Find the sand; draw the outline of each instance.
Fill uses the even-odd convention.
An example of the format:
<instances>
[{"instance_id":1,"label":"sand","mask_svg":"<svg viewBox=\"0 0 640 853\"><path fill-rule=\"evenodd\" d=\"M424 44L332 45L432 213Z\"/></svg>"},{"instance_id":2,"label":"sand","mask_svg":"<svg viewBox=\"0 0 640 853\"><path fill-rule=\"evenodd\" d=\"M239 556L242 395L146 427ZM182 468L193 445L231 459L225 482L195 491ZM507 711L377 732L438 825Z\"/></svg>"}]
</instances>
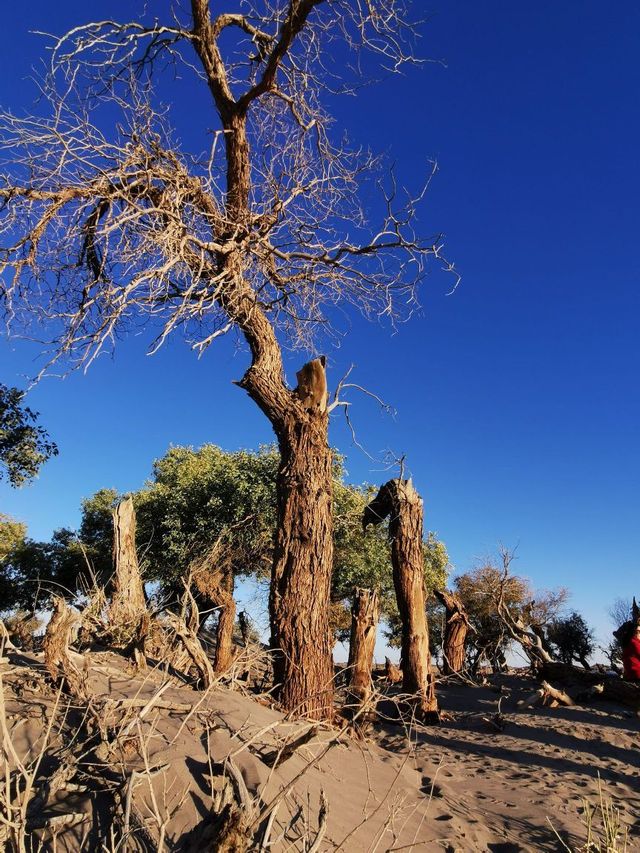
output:
<instances>
[{"instance_id":1,"label":"sand","mask_svg":"<svg viewBox=\"0 0 640 853\"><path fill-rule=\"evenodd\" d=\"M521 675L493 677L486 686L440 685L438 695L446 717L440 728L406 728L388 699L380 705L388 719L371 728L365 738L356 738L336 727L324 726L290 758L272 770L268 755L312 728L307 721L287 721L280 712L245 692L221 686L200 693L152 669L137 675L126 661L111 652L92 653L83 659L87 692L100 722L88 725L86 709L46 686L40 656L12 652L1 666L7 730L19 759L33 759L42 748L49 719L57 720L46 740L39 777L64 781L37 813L40 821L57 814L85 815L76 826L62 830L55 840L55 850L98 850L110 824L117 827L111 849L130 850L163 850L212 850L212 805L223 787L221 762L231 756L248 792L246 819L256 827L253 849L259 850L270 813L269 851L310 851L317 836L322 800L326 801L326 827L315 851L504 851L534 851L580 849L585 839L583 798L597 803L600 784L617 805L631 834L630 850L638 843L640 812L638 718L622 708L602 703L595 707L519 708L515 702L535 688L534 682ZM110 748L101 743L96 727L121 736ZM491 722L500 699L504 728L499 732ZM125 813L130 834L121 841ZM54 849L49 835L43 849ZM140 719L141 709L155 698Z\"/></svg>"}]
</instances>

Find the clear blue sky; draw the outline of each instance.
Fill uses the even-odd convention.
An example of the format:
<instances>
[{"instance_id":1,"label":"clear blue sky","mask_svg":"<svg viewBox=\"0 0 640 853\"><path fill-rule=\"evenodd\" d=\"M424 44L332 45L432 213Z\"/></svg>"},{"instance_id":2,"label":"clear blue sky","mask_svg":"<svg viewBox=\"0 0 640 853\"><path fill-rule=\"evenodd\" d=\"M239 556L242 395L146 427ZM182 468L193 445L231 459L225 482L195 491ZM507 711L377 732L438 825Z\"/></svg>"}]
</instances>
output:
<instances>
[{"instance_id":1,"label":"clear blue sky","mask_svg":"<svg viewBox=\"0 0 640 853\"><path fill-rule=\"evenodd\" d=\"M605 611L614 598L640 593L639 330L640 256L638 252L640 119L640 9L627 0L606 7L590 0L532 3L443 1L430 3L431 19L421 44L425 56L445 60L391 79L338 106L337 117L353 139L390 152L402 180L419 179L429 158L437 158L441 169L422 217L427 232L445 231L448 251L464 277L455 295L446 296L451 281L434 273L422 291L423 313L392 336L388 328L354 317L339 349L330 353L330 380L336 381L352 361L358 366L354 378L397 408L395 420L383 415L366 399L357 400L352 412L360 440L374 456L389 448L407 455L408 466L425 500L427 526L445 540L455 569L463 572L500 542L519 546L516 569L539 586L567 585L573 592L572 602L607 640L611 628ZM27 521L32 537L47 538L55 527L77 524L80 499L105 485L124 490L138 488L169 444L215 442L226 448L253 447L272 438L267 420L231 381L242 376L247 357L232 338L210 349L200 362L178 338L155 357L145 357L143 336L119 344L113 359L104 358L86 374L44 381L29 397L62 451L34 484L17 492L0 485L0 509ZM42 40L28 30L59 32L86 19L88 6L78 0L34 0L3 9L4 46L0 58L0 103L19 111L33 102L33 89L26 78L41 52ZM331 428L332 442L345 454L351 480L380 482L390 476L356 450L337 414ZM34 372L33 347L0 340L0 382L21 385ZM176 107L182 127L209 108L207 91L196 90ZM139 4L94 0L91 18L116 17ZM291 381L303 354L288 362Z\"/></svg>"}]
</instances>

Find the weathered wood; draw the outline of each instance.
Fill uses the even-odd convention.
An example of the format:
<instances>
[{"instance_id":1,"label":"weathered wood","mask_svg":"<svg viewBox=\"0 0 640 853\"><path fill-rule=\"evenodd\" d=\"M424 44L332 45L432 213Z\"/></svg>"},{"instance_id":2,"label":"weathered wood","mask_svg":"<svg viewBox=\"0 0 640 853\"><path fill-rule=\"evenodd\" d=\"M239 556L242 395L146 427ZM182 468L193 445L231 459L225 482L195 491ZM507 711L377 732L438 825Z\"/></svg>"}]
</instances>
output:
<instances>
[{"instance_id":1,"label":"weathered wood","mask_svg":"<svg viewBox=\"0 0 640 853\"><path fill-rule=\"evenodd\" d=\"M371 695L373 659L379 614L379 603L377 591L372 590L355 588L352 609L352 621L349 654L349 664L350 678L347 699L347 708L352 712L366 705Z\"/></svg>"},{"instance_id":2,"label":"weathered wood","mask_svg":"<svg viewBox=\"0 0 640 853\"><path fill-rule=\"evenodd\" d=\"M385 661L385 676L389 682L389 683L394 684L402 682L403 678L401 669L392 663L390 659L386 656Z\"/></svg>"},{"instance_id":3,"label":"weathered wood","mask_svg":"<svg viewBox=\"0 0 640 853\"><path fill-rule=\"evenodd\" d=\"M194 586L206 602L207 607L218 608L218 621L216 631L216 640L213 666L216 674L222 674L230 668L234 660L233 647L233 633L235 622L236 606L234 598L234 588L235 582L231 555L220 539L212 549L192 565L190 575ZM191 610L198 609L195 600L191 597Z\"/></svg>"},{"instance_id":4,"label":"weathered wood","mask_svg":"<svg viewBox=\"0 0 640 853\"><path fill-rule=\"evenodd\" d=\"M423 509L422 500L413 486L411 480L394 479L383 485L377 496L365 511L362 524L375 523L374 516L380 519L390 515L389 534L391 545L394 587L402 624L402 655L403 689L407 692L419 696L419 709L426 722L439 722L435 684L431 670L428 628L426 614L424 590Z\"/></svg>"},{"instance_id":5,"label":"weathered wood","mask_svg":"<svg viewBox=\"0 0 640 853\"><path fill-rule=\"evenodd\" d=\"M72 696L80 697L84 696L84 685L82 675L71 659L69 649L73 632L79 621L79 615L70 609L61 597L53 596L53 613L47 626L43 640L43 649L45 666L54 684L62 686Z\"/></svg>"},{"instance_id":6,"label":"weathered wood","mask_svg":"<svg viewBox=\"0 0 640 853\"><path fill-rule=\"evenodd\" d=\"M445 590L435 590L435 597L445 606L445 629L443 641L443 671L445 675L461 672L465 666L465 647L467 634L470 628L470 623L463 604L459 596L455 593Z\"/></svg>"},{"instance_id":7,"label":"weathered wood","mask_svg":"<svg viewBox=\"0 0 640 853\"><path fill-rule=\"evenodd\" d=\"M592 696L622 704L635 710L640 710L640 682L627 681L617 676L592 670L585 670L581 668L558 662L547 662L542 665L541 674L544 679L565 685L569 688L573 685L584 688L597 685L602 685L602 691ZM586 699L587 693L583 692L582 696Z\"/></svg>"},{"instance_id":8,"label":"weathered wood","mask_svg":"<svg viewBox=\"0 0 640 853\"><path fill-rule=\"evenodd\" d=\"M277 687L276 696L286 710L315 719L325 719L332 715L334 697L332 643L329 627L330 586L333 563L333 526L332 503L333 459L327 436L328 413L319 409L306 410L298 400L298 409L287 416L277 431L281 456L277 480L277 500L278 514L270 595L271 646L277 651L274 657L274 680Z\"/></svg>"},{"instance_id":9,"label":"weathered wood","mask_svg":"<svg viewBox=\"0 0 640 853\"><path fill-rule=\"evenodd\" d=\"M213 667L197 635L180 617L175 614L168 614L167 618L173 629L177 637L182 643L199 675L200 686L205 689L211 686L215 679L215 675Z\"/></svg>"},{"instance_id":10,"label":"weathered wood","mask_svg":"<svg viewBox=\"0 0 640 853\"><path fill-rule=\"evenodd\" d=\"M111 602L108 613L108 623L112 642L117 646L126 647L138 636L141 623L147 614L146 602L136 549L136 521L132 498L128 497L120 502L113 513L114 532L113 537L113 589Z\"/></svg>"}]
</instances>

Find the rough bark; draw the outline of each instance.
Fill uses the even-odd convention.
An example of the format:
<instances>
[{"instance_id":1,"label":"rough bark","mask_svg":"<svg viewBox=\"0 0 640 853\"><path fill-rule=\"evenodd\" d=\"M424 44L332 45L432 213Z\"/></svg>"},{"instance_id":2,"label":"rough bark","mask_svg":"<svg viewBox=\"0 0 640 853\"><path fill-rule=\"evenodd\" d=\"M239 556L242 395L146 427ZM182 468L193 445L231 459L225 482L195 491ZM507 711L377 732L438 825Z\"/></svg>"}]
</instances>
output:
<instances>
[{"instance_id":1,"label":"rough bark","mask_svg":"<svg viewBox=\"0 0 640 853\"><path fill-rule=\"evenodd\" d=\"M351 712L366 705L371 695L373 658L379 614L379 602L377 592L372 590L356 588L354 594L349 654L350 679L348 692L347 705Z\"/></svg>"},{"instance_id":2,"label":"rough bark","mask_svg":"<svg viewBox=\"0 0 640 853\"><path fill-rule=\"evenodd\" d=\"M114 644L125 647L137 636L141 622L145 619L147 608L137 555L135 535L136 531L135 513L131 497L120 502L113 513L114 530L113 547L113 588L111 604L109 608L108 619L109 628Z\"/></svg>"},{"instance_id":3,"label":"rough bark","mask_svg":"<svg viewBox=\"0 0 640 853\"><path fill-rule=\"evenodd\" d=\"M216 632L216 645L214 659L214 671L218 674L225 672L233 663L233 631L235 622L236 606L234 598L234 589L235 581L232 563L232 553L218 541L210 551L192 565L190 573L191 582L205 604L207 610L218 608L218 622ZM198 613L198 625L193 627L194 633L202 626L196 600L187 588L187 604L192 614Z\"/></svg>"},{"instance_id":4,"label":"rough bark","mask_svg":"<svg viewBox=\"0 0 640 853\"><path fill-rule=\"evenodd\" d=\"M444 606L446 621L443 642L443 655L444 659L443 670L444 674L460 673L464 668L465 662L465 644L470 625L464 606L457 594L446 590L441 591L436 590L435 595Z\"/></svg>"},{"instance_id":5,"label":"rough bark","mask_svg":"<svg viewBox=\"0 0 640 853\"><path fill-rule=\"evenodd\" d=\"M230 570L224 579L226 588L221 589L222 594L219 603L220 608L216 633L216 646L213 666L216 674L222 673L229 669L234 660L233 649L233 633L235 621L236 607L233 595L234 580L233 574Z\"/></svg>"},{"instance_id":6,"label":"rough bark","mask_svg":"<svg viewBox=\"0 0 640 853\"><path fill-rule=\"evenodd\" d=\"M329 635L330 578L332 564L331 457L327 435L328 419L326 411L309 411L285 383L281 350L271 323L245 274L243 250L238 239L253 216L250 206L251 154L247 133L247 113L252 102L274 86L280 63L319 0L302 0L292 5L279 30L277 41L257 82L238 101L234 98L217 43L217 36L207 0L191 0L194 28L193 46L200 60L223 127L226 153L226 193L225 216L227 233L215 236L227 246L217 257L219 275L226 282L219 295L219 305L244 336L251 351L251 363L240 383L268 418L277 437L281 455L277 485L278 519L270 597L271 642L276 653L274 668L277 697L285 709L318 719L329 718L333 712L333 665Z\"/></svg>"},{"instance_id":7,"label":"rough bark","mask_svg":"<svg viewBox=\"0 0 640 853\"><path fill-rule=\"evenodd\" d=\"M274 675L280 701L286 709L316 719L330 718L333 707L333 666L329 619L330 585L333 557L332 483L332 457L327 438L327 412L317 411L304 412L304 418L291 417L280 436L281 462L277 479L278 519L270 597L270 610L273 648L277 650L274 662Z\"/></svg>"},{"instance_id":8,"label":"rough bark","mask_svg":"<svg viewBox=\"0 0 640 853\"><path fill-rule=\"evenodd\" d=\"M72 696L80 697L84 696L84 687L82 675L71 659L69 648L73 632L79 621L78 614L71 610L61 597L55 596L53 602L53 613L47 626L43 642L43 652L45 666L54 684L60 685Z\"/></svg>"},{"instance_id":9,"label":"rough bark","mask_svg":"<svg viewBox=\"0 0 640 853\"><path fill-rule=\"evenodd\" d=\"M424 592L423 516L422 501L410 480L394 479L383 485L377 496L365 511L363 523L368 523L374 516L380 519L390 515L389 534L391 545L394 586L402 624L402 651L403 690L419 697L419 707L427 722L438 722L438 708L433 675L431 671L429 641Z\"/></svg>"}]
</instances>

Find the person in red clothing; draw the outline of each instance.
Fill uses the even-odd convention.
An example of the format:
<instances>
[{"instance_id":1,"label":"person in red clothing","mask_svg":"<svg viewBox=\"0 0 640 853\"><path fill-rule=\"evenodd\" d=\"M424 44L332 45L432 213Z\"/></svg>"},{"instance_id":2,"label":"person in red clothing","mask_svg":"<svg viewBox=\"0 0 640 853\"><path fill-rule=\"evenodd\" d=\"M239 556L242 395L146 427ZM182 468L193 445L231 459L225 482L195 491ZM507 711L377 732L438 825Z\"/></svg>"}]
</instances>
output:
<instances>
[{"instance_id":1,"label":"person in red clothing","mask_svg":"<svg viewBox=\"0 0 640 853\"><path fill-rule=\"evenodd\" d=\"M634 625L633 632L630 638L623 649L623 676L626 680L635 681L640 681L640 625Z\"/></svg>"}]
</instances>

